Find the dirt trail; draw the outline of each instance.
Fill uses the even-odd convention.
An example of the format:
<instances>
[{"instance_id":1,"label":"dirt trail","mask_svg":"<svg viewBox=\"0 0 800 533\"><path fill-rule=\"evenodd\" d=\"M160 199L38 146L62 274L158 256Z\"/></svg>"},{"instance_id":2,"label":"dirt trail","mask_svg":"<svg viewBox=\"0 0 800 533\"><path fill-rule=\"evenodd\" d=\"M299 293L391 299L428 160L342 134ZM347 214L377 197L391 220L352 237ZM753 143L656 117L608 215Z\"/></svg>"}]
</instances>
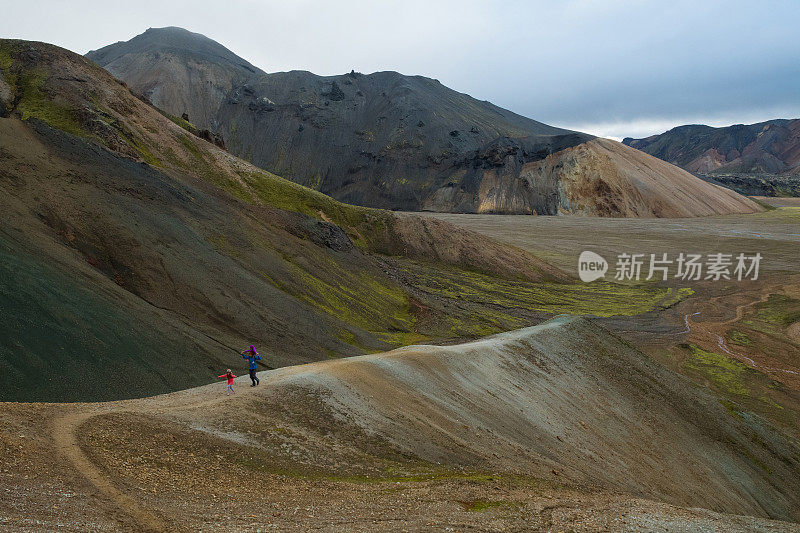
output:
<instances>
[{"instance_id":1,"label":"dirt trail","mask_svg":"<svg viewBox=\"0 0 800 533\"><path fill-rule=\"evenodd\" d=\"M85 423L101 412L78 411L69 411L64 415L55 419L52 436L57 449L90 483L136 523L142 531L155 532L168 531L162 519L141 507L135 499L117 489L92 462L80 447L75 432ZM101 413L115 412L108 410Z\"/></svg>"},{"instance_id":2,"label":"dirt trail","mask_svg":"<svg viewBox=\"0 0 800 533\"><path fill-rule=\"evenodd\" d=\"M729 325L742 319L744 315L745 310L758 304L767 302L772 295L779 292L783 289L783 285L776 285L774 289L761 295L757 300L753 300L747 303L736 306L735 311L735 316L731 319L715 323L718 325L721 326ZM723 296L717 296L709 301L709 303L717 303Z\"/></svg>"},{"instance_id":3,"label":"dirt trail","mask_svg":"<svg viewBox=\"0 0 800 533\"><path fill-rule=\"evenodd\" d=\"M171 530L163 519L142 507L134 497L119 490L114 484L92 461L82 449L77 438L77 434L81 427L95 417L105 415L125 413L137 414L168 414L185 410L197 410L226 401L236 401L254 391L239 384L239 392L230 397L218 395L218 387L212 385L168 395L103 404L99 407L95 406L82 406L75 410L69 410L64 414L55 418L53 424L52 438L56 448L72 466L79 473L112 503L135 522L137 531L162 532Z\"/></svg>"}]
</instances>

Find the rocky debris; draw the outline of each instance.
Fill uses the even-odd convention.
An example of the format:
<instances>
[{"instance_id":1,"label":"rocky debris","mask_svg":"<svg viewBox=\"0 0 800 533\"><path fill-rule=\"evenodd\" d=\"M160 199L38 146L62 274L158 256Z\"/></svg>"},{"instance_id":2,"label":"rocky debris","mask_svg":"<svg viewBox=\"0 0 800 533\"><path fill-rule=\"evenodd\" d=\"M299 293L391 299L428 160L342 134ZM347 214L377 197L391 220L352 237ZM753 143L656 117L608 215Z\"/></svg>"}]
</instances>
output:
<instances>
[{"instance_id":1,"label":"rocky debris","mask_svg":"<svg viewBox=\"0 0 800 533\"><path fill-rule=\"evenodd\" d=\"M331 82L329 87L323 90L322 95L332 101L339 101L344 100L345 96L346 96L335 80Z\"/></svg>"},{"instance_id":2,"label":"rocky debris","mask_svg":"<svg viewBox=\"0 0 800 533\"><path fill-rule=\"evenodd\" d=\"M222 136L207 129L197 131L196 135L200 138L208 142L213 144L222 149L225 150L226 148L224 140Z\"/></svg>"},{"instance_id":3,"label":"rocky debris","mask_svg":"<svg viewBox=\"0 0 800 533\"><path fill-rule=\"evenodd\" d=\"M349 252L354 250L354 245L343 229L338 225L322 220L298 214L293 214L288 218L293 222L287 222L286 229L293 234L303 239L307 239L319 246L342 252Z\"/></svg>"},{"instance_id":4,"label":"rocky debris","mask_svg":"<svg viewBox=\"0 0 800 533\"><path fill-rule=\"evenodd\" d=\"M740 194L750 196L787 197L800 197L800 175L789 173L780 174L752 173L721 173L714 173L696 174L702 179L711 183L718 184L733 190Z\"/></svg>"},{"instance_id":5,"label":"rocky debris","mask_svg":"<svg viewBox=\"0 0 800 533\"><path fill-rule=\"evenodd\" d=\"M421 471L410 461L389 463L397 479L383 475L359 476L341 466L331 472L326 465L353 448L332 436L320 437L306 420L290 425L276 421L279 411L258 419L269 431L240 427L236 433L258 434L260 449L234 441L230 431L212 434L196 429L225 418L228 413L252 408L239 400L215 401L214 391L185 391L198 403L205 395L206 407L175 404L155 404L153 398L136 401L131 412L91 417L79 431L69 423L78 445L64 449L63 434L52 431L54 426L81 416L78 405L45 406L5 404L0 432L0 473L5 485L0 497L0 528L16 531L145 531L269 531L273 530L422 531L666 531L797 532L797 523L715 512L695 507L689 509L589 486L563 487L562 477L549 480L502 474L474 474L441 466ZM61 451L74 451L77 447L88 462L77 468ZM300 466L288 459L292 454L307 457L308 461ZM248 387L240 397L246 401L254 397ZM371 460L362 454L360 468ZM96 475L86 477L87 467Z\"/></svg>"},{"instance_id":6,"label":"rocky debris","mask_svg":"<svg viewBox=\"0 0 800 533\"><path fill-rule=\"evenodd\" d=\"M521 148L515 144L507 145L502 145L505 143L499 142L484 150L476 153L473 159L473 165L477 168L486 168L501 167L507 164L507 157L513 158L522 152ZM527 161L534 161L542 158L548 154L545 153L543 157L539 157L517 158L517 163L522 164ZM503 141L509 142L508 138Z\"/></svg>"}]
</instances>

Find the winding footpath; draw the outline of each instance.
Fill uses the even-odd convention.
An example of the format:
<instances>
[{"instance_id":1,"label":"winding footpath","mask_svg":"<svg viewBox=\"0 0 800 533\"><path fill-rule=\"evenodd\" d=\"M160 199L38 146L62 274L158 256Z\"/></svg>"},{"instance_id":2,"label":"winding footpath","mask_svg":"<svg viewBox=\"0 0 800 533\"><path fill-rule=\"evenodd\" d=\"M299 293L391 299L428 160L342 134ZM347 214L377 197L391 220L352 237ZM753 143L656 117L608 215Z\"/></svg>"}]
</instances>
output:
<instances>
[{"instance_id":1,"label":"winding footpath","mask_svg":"<svg viewBox=\"0 0 800 533\"><path fill-rule=\"evenodd\" d=\"M54 419L52 437L57 451L80 474L112 504L130 518L134 530L155 533L171 531L162 518L144 508L134 497L119 490L104 472L94 463L81 447L77 437L79 429L93 418L102 415L126 413L149 414L166 414L187 409L195 409L225 401L236 401L250 392L247 387L239 387L239 392L231 398L223 395L213 388L208 388L211 395L191 395L182 402L178 396L178 401L165 406L158 397L124 401L99 408L91 405L71 407L66 413Z\"/></svg>"},{"instance_id":2,"label":"winding footpath","mask_svg":"<svg viewBox=\"0 0 800 533\"><path fill-rule=\"evenodd\" d=\"M135 499L117 489L113 484L90 459L81 448L76 435L77 430L90 419L101 414L115 413L123 410L107 410L100 412L82 409L76 412L70 412L56 419L54 423L53 438L57 449L65 459L69 461L79 473L112 503L131 518L138 525L138 529L149 532L162 532L167 531L166 525L160 518L141 507Z\"/></svg>"}]
</instances>

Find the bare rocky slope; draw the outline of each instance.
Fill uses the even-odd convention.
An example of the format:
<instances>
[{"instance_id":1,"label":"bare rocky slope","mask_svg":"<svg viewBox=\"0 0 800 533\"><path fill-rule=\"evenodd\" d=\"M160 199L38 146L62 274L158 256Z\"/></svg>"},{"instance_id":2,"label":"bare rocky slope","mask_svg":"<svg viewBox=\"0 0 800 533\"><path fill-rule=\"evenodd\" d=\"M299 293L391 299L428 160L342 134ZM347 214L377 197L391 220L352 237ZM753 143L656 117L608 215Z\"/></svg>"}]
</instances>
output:
<instances>
[{"instance_id":1,"label":"bare rocky slope","mask_svg":"<svg viewBox=\"0 0 800 533\"><path fill-rule=\"evenodd\" d=\"M324 77L301 71L271 73L251 72L249 64L213 41L179 28L151 29L127 42L115 43L86 55L174 116L186 113L199 128L211 128L222 135L230 151L258 166L349 203L390 209L490 213L553 214L576 212L606 216L695 216L759 210L754 203L699 184L696 179L671 166L662 166L655 175L646 161L630 166L623 147L607 144L603 156L587 145L592 136L549 126L447 88L436 80L393 72L357 73ZM576 189L558 171L530 172L550 156L550 166L593 167L591 182ZM685 196L698 199L689 205L667 192L682 187ZM646 188L645 182L664 181L664 188Z\"/></svg>"},{"instance_id":2,"label":"bare rocky slope","mask_svg":"<svg viewBox=\"0 0 800 533\"><path fill-rule=\"evenodd\" d=\"M121 42L87 54L93 61L106 67L112 74L128 83L160 108L179 116L186 112L198 127L216 130L219 126L215 118L218 109L231 91L263 72L218 43L202 35L175 28L168 28L163 31L151 29L125 43ZM121 45L125 45L125 53L121 55L116 50Z\"/></svg>"},{"instance_id":3,"label":"bare rocky slope","mask_svg":"<svg viewBox=\"0 0 800 533\"><path fill-rule=\"evenodd\" d=\"M0 472L5 490L0 493L0 524L25 529L168 531L285 529L375 531L450 529L464 530L797 531L800 505L800 448L761 419L730 404L722 405L712 394L658 365L625 342L585 319L562 316L544 324L457 346L413 346L385 353L261 372L262 385L252 389L238 378L236 395L226 398L222 383L151 398L100 404L3 404L0 413Z\"/></svg>"},{"instance_id":4,"label":"bare rocky slope","mask_svg":"<svg viewBox=\"0 0 800 533\"><path fill-rule=\"evenodd\" d=\"M701 180L678 168L611 140L598 138L552 154L541 160L522 165L517 180L509 180L490 172L485 174L481 184L479 212L496 212L495 206L502 205L501 212L514 212L529 204L525 200L531 197L546 198L547 213L576 214L609 217L685 217L706 216L724 213L749 213L760 209L754 202L727 188ZM446 211L447 206L462 199L464 193L454 188L444 188L429 199L423 207L433 211Z\"/></svg>"},{"instance_id":5,"label":"bare rocky slope","mask_svg":"<svg viewBox=\"0 0 800 533\"><path fill-rule=\"evenodd\" d=\"M469 337L513 327L507 320L456 302L456 296L416 297L405 269L437 278L467 269L495 282L558 283L567 279L564 273L529 254L440 222L347 205L252 166L190 133L133 94L101 68L74 53L41 43L0 39L0 75L4 93L0 106L0 317L0 398L24 400L97 400L153 394L208 382L231 363L231 356L251 342L260 346L269 367L390 348L424 339Z\"/></svg>"},{"instance_id":6,"label":"bare rocky slope","mask_svg":"<svg viewBox=\"0 0 800 533\"><path fill-rule=\"evenodd\" d=\"M385 353L290 369L276 376L270 385L298 398L310 390L339 420L352 422L368 435L378 435L396 450L429 463L547 477L553 476L584 487L610 488L683 506L693 505L733 513L799 519L800 447L774 430L730 413L717 400L683 378L669 372L608 331L580 318L563 316L540 325L450 347L412 346Z\"/></svg>"}]
</instances>

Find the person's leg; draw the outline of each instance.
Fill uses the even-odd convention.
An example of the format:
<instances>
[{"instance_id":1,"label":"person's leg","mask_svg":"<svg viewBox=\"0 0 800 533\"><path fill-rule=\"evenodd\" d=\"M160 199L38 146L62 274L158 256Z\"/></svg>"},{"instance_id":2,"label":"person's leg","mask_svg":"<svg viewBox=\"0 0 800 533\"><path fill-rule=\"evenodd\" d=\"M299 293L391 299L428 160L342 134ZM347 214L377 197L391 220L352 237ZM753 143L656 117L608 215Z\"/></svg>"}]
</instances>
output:
<instances>
[{"instance_id":1,"label":"person's leg","mask_svg":"<svg viewBox=\"0 0 800 533\"><path fill-rule=\"evenodd\" d=\"M258 379L256 375L256 369L250 369L249 372L252 383L251 386L252 387L256 386Z\"/></svg>"}]
</instances>

